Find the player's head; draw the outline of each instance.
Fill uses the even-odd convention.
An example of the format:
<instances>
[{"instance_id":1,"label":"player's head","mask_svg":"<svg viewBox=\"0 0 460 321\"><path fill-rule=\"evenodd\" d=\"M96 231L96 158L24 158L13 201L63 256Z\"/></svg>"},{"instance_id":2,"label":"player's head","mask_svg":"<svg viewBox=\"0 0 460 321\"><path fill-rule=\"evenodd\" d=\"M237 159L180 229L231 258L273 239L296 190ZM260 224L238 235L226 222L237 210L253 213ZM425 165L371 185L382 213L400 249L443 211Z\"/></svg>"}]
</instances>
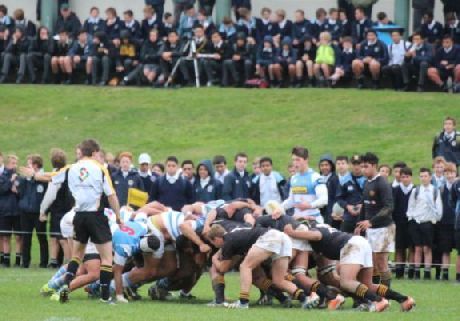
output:
<instances>
[{"instance_id":1,"label":"player's head","mask_svg":"<svg viewBox=\"0 0 460 321\"><path fill-rule=\"evenodd\" d=\"M156 251L160 246L160 240L154 235L148 235L144 237L143 237L140 242L140 248L142 252L151 252L149 253Z\"/></svg>"},{"instance_id":2,"label":"player's head","mask_svg":"<svg viewBox=\"0 0 460 321\"><path fill-rule=\"evenodd\" d=\"M377 173L379 160L378 157L374 154L370 152L369 152L361 156L361 157L363 165L363 175L369 178L373 178Z\"/></svg>"},{"instance_id":3,"label":"player's head","mask_svg":"<svg viewBox=\"0 0 460 321\"><path fill-rule=\"evenodd\" d=\"M221 249L224 243L223 236L224 236L226 232L224 228L220 225L217 224L212 226L208 234L208 237L211 242L214 246Z\"/></svg>"},{"instance_id":4,"label":"player's head","mask_svg":"<svg viewBox=\"0 0 460 321\"><path fill-rule=\"evenodd\" d=\"M292 149L291 154L292 158L292 162L295 168L296 172L302 172L306 170L308 166L308 163L309 153L307 148L301 146L297 146Z\"/></svg>"}]
</instances>

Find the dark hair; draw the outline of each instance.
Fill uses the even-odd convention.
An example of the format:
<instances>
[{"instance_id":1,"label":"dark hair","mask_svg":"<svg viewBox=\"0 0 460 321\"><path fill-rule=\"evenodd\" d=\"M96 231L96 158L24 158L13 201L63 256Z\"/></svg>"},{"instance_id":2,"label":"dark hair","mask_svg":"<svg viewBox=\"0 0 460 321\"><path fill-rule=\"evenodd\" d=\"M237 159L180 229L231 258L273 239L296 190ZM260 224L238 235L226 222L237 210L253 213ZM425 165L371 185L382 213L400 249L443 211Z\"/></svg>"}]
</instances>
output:
<instances>
[{"instance_id":1,"label":"dark hair","mask_svg":"<svg viewBox=\"0 0 460 321\"><path fill-rule=\"evenodd\" d=\"M248 159L248 158L247 154L243 152L240 152L236 154L234 158L234 160L235 162L238 158L242 157L240 158L244 158Z\"/></svg>"},{"instance_id":2,"label":"dark hair","mask_svg":"<svg viewBox=\"0 0 460 321\"><path fill-rule=\"evenodd\" d=\"M443 37L443 40L448 40L446 39L453 41L453 37L449 34L445 34Z\"/></svg>"},{"instance_id":3,"label":"dark hair","mask_svg":"<svg viewBox=\"0 0 460 321\"><path fill-rule=\"evenodd\" d=\"M2 4L0 6L0 12L1 12L5 15L9 14L8 13L8 10L6 6Z\"/></svg>"},{"instance_id":4,"label":"dark hair","mask_svg":"<svg viewBox=\"0 0 460 321\"><path fill-rule=\"evenodd\" d=\"M88 33L87 32L85 29L81 29L78 34L79 35Z\"/></svg>"},{"instance_id":5,"label":"dark hair","mask_svg":"<svg viewBox=\"0 0 460 321\"><path fill-rule=\"evenodd\" d=\"M111 13L113 16L117 16L117 12L115 8L111 7L110 7L105 10L106 15L107 13Z\"/></svg>"},{"instance_id":6,"label":"dark hair","mask_svg":"<svg viewBox=\"0 0 460 321\"><path fill-rule=\"evenodd\" d=\"M99 12L100 11L98 7L95 6L91 7L90 12L90 13L95 10L97 10Z\"/></svg>"},{"instance_id":7,"label":"dark hair","mask_svg":"<svg viewBox=\"0 0 460 321\"><path fill-rule=\"evenodd\" d=\"M156 163L152 165L152 169L154 167L158 167L162 170L160 171L164 173L164 164L160 163Z\"/></svg>"},{"instance_id":8,"label":"dark hair","mask_svg":"<svg viewBox=\"0 0 460 321\"><path fill-rule=\"evenodd\" d=\"M96 140L92 139L87 139L78 145L80 146L78 146L82 154L82 156L89 157L91 157L94 152L96 152L100 151L100 146Z\"/></svg>"},{"instance_id":9,"label":"dark hair","mask_svg":"<svg viewBox=\"0 0 460 321\"><path fill-rule=\"evenodd\" d=\"M448 121L452 121L454 126L456 126L456 119L450 116L447 116L444 120L444 122Z\"/></svg>"},{"instance_id":10,"label":"dark hair","mask_svg":"<svg viewBox=\"0 0 460 321\"><path fill-rule=\"evenodd\" d=\"M194 30L199 29L204 29L204 26L202 24L198 24L194 26Z\"/></svg>"},{"instance_id":11,"label":"dark hair","mask_svg":"<svg viewBox=\"0 0 460 321\"><path fill-rule=\"evenodd\" d=\"M379 161L378 157L373 153L369 152L367 152L367 153L361 156L362 163L367 163L373 165L378 165Z\"/></svg>"},{"instance_id":12,"label":"dark hair","mask_svg":"<svg viewBox=\"0 0 460 321\"><path fill-rule=\"evenodd\" d=\"M56 148L51 150L51 163L53 167L53 168L60 169L66 166L67 160L65 152L61 149Z\"/></svg>"},{"instance_id":13,"label":"dark hair","mask_svg":"<svg viewBox=\"0 0 460 321\"><path fill-rule=\"evenodd\" d=\"M36 165L39 169L43 168L43 160L41 156L37 154L32 154L27 157L28 160L29 158L32 164L32 165Z\"/></svg>"},{"instance_id":14,"label":"dark hair","mask_svg":"<svg viewBox=\"0 0 460 321\"><path fill-rule=\"evenodd\" d=\"M353 41L352 37L348 36L345 36L342 41L343 42L348 42L353 43Z\"/></svg>"},{"instance_id":15,"label":"dark hair","mask_svg":"<svg viewBox=\"0 0 460 321\"><path fill-rule=\"evenodd\" d=\"M456 20L456 16L454 12L448 12L445 17L445 20L448 21L452 20Z\"/></svg>"},{"instance_id":16,"label":"dark hair","mask_svg":"<svg viewBox=\"0 0 460 321\"><path fill-rule=\"evenodd\" d=\"M176 156L168 156L166 160L166 164L168 162L173 162L177 164L179 163L179 162Z\"/></svg>"},{"instance_id":17,"label":"dark hair","mask_svg":"<svg viewBox=\"0 0 460 321\"><path fill-rule=\"evenodd\" d=\"M14 12L14 18L17 20L24 20L24 10L22 9L16 9Z\"/></svg>"},{"instance_id":18,"label":"dark hair","mask_svg":"<svg viewBox=\"0 0 460 321\"><path fill-rule=\"evenodd\" d=\"M213 160L213 164L215 165L220 164L222 163L226 165L227 163L225 156L221 155L217 155L215 156L214 156Z\"/></svg>"},{"instance_id":19,"label":"dark hair","mask_svg":"<svg viewBox=\"0 0 460 321\"><path fill-rule=\"evenodd\" d=\"M273 164L272 159L269 157L262 157L259 162L259 163L261 167L262 163L267 162L269 162L271 166Z\"/></svg>"},{"instance_id":20,"label":"dark hair","mask_svg":"<svg viewBox=\"0 0 460 321\"><path fill-rule=\"evenodd\" d=\"M329 11L329 15L333 14L334 13L338 13L338 9L336 8L330 8Z\"/></svg>"},{"instance_id":21,"label":"dark hair","mask_svg":"<svg viewBox=\"0 0 460 321\"><path fill-rule=\"evenodd\" d=\"M190 10L194 8L194 5L190 4L189 4L185 6L184 11L186 11Z\"/></svg>"},{"instance_id":22,"label":"dark hair","mask_svg":"<svg viewBox=\"0 0 460 321\"><path fill-rule=\"evenodd\" d=\"M402 161L397 161L399 162L395 162L393 165L393 169L399 168L403 169L401 168L407 167L407 164L406 163Z\"/></svg>"},{"instance_id":23,"label":"dark hair","mask_svg":"<svg viewBox=\"0 0 460 321\"><path fill-rule=\"evenodd\" d=\"M377 18L378 20L382 20L386 18L387 18L387 14L384 12L380 12L377 14Z\"/></svg>"},{"instance_id":24,"label":"dark hair","mask_svg":"<svg viewBox=\"0 0 460 321\"><path fill-rule=\"evenodd\" d=\"M125 15L129 15L127 16L133 17L133 11L129 9L125 11L124 12L123 14Z\"/></svg>"},{"instance_id":25,"label":"dark hair","mask_svg":"<svg viewBox=\"0 0 460 321\"><path fill-rule=\"evenodd\" d=\"M291 154L304 159L308 159L309 155L309 152L307 148L300 146L294 146L296 147L292 148Z\"/></svg>"},{"instance_id":26,"label":"dark hair","mask_svg":"<svg viewBox=\"0 0 460 321\"><path fill-rule=\"evenodd\" d=\"M316 15L317 19L320 15L327 15L327 11L323 8L318 8L316 11Z\"/></svg>"},{"instance_id":27,"label":"dark hair","mask_svg":"<svg viewBox=\"0 0 460 321\"><path fill-rule=\"evenodd\" d=\"M178 34L177 30L173 29L171 29L168 34L168 36L172 34L173 33L177 35L178 35Z\"/></svg>"},{"instance_id":28,"label":"dark hair","mask_svg":"<svg viewBox=\"0 0 460 321\"><path fill-rule=\"evenodd\" d=\"M184 165L192 165L193 168L194 166L194 164L192 160L184 160L181 165L182 168Z\"/></svg>"},{"instance_id":29,"label":"dark hair","mask_svg":"<svg viewBox=\"0 0 460 321\"><path fill-rule=\"evenodd\" d=\"M431 175L431 170L429 168L423 167L421 169L420 167L419 173L429 173L427 174Z\"/></svg>"},{"instance_id":30,"label":"dark hair","mask_svg":"<svg viewBox=\"0 0 460 321\"><path fill-rule=\"evenodd\" d=\"M393 174L392 173L392 168L387 164L383 164L379 166L378 168L379 172L381 170L379 169L386 168L389 170L389 175Z\"/></svg>"},{"instance_id":31,"label":"dark hair","mask_svg":"<svg viewBox=\"0 0 460 321\"><path fill-rule=\"evenodd\" d=\"M400 173L401 177L403 175L412 176L413 174L412 169L408 167L404 167L402 168L401 169Z\"/></svg>"},{"instance_id":32,"label":"dark hair","mask_svg":"<svg viewBox=\"0 0 460 321\"><path fill-rule=\"evenodd\" d=\"M336 162L339 161L346 161L348 164L349 160L348 156L342 155L341 156L337 156L336 158Z\"/></svg>"},{"instance_id":33,"label":"dark hair","mask_svg":"<svg viewBox=\"0 0 460 321\"><path fill-rule=\"evenodd\" d=\"M415 32L414 31L411 37L412 37L412 38L416 36L418 36L422 39L424 39L424 37L422 33L418 31Z\"/></svg>"},{"instance_id":34,"label":"dark hair","mask_svg":"<svg viewBox=\"0 0 460 321\"><path fill-rule=\"evenodd\" d=\"M355 14L356 12L356 11L360 11L361 13L365 14L365 11L363 7L359 6L355 8Z\"/></svg>"},{"instance_id":35,"label":"dark hair","mask_svg":"<svg viewBox=\"0 0 460 321\"><path fill-rule=\"evenodd\" d=\"M426 11L424 14L424 16L428 16L431 20L432 19L434 18L434 14L433 11L429 10L431 11Z\"/></svg>"},{"instance_id":36,"label":"dark hair","mask_svg":"<svg viewBox=\"0 0 460 321\"><path fill-rule=\"evenodd\" d=\"M172 17L172 13L168 12L166 12L163 17L164 19L168 19L168 18Z\"/></svg>"},{"instance_id":37,"label":"dark hair","mask_svg":"<svg viewBox=\"0 0 460 321\"><path fill-rule=\"evenodd\" d=\"M352 156L350 161L351 161L352 164L359 164L363 163L362 157L360 155L356 154Z\"/></svg>"}]
</instances>

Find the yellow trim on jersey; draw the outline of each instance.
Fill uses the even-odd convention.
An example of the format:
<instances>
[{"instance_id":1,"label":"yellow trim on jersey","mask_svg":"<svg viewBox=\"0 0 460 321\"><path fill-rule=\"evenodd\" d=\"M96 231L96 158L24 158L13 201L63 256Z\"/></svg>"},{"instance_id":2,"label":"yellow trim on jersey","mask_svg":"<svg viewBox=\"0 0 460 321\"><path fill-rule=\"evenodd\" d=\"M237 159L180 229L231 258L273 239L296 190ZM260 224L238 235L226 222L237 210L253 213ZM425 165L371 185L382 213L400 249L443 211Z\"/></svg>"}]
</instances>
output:
<instances>
[{"instance_id":1,"label":"yellow trim on jersey","mask_svg":"<svg viewBox=\"0 0 460 321\"><path fill-rule=\"evenodd\" d=\"M307 194L308 190L307 187L292 187L291 190L293 194Z\"/></svg>"},{"instance_id":2,"label":"yellow trim on jersey","mask_svg":"<svg viewBox=\"0 0 460 321\"><path fill-rule=\"evenodd\" d=\"M91 161L102 170L103 174L105 177L105 178L109 184L110 188L112 192L112 194L115 194L115 189L114 189L110 174L109 173L106 167L101 164L97 161L93 159L86 159Z\"/></svg>"},{"instance_id":3,"label":"yellow trim on jersey","mask_svg":"<svg viewBox=\"0 0 460 321\"><path fill-rule=\"evenodd\" d=\"M57 171L49 172L51 173L45 173L51 176L52 177L56 176L61 173L67 170L72 166L70 165L66 165L66 166L62 168Z\"/></svg>"}]
</instances>

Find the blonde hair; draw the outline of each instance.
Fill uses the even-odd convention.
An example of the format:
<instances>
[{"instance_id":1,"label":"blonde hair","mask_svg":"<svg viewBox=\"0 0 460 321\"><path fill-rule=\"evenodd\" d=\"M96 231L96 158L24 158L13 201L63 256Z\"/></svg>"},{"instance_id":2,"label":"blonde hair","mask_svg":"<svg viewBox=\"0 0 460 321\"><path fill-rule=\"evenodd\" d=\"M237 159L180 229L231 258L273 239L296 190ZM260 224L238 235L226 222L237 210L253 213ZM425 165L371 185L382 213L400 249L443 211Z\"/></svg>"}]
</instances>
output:
<instances>
[{"instance_id":1,"label":"blonde hair","mask_svg":"<svg viewBox=\"0 0 460 321\"><path fill-rule=\"evenodd\" d=\"M320 40L324 40L330 42L332 38L330 33L326 31L320 33L319 38Z\"/></svg>"},{"instance_id":2,"label":"blonde hair","mask_svg":"<svg viewBox=\"0 0 460 321\"><path fill-rule=\"evenodd\" d=\"M208 238L212 241L216 239L217 238L222 238L226 232L224 228L220 225L217 224L212 226L208 234Z\"/></svg>"},{"instance_id":3,"label":"blonde hair","mask_svg":"<svg viewBox=\"0 0 460 321\"><path fill-rule=\"evenodd\" d=\"M455 164L451 162L447 162L444 169L444 172L450 172L457 173L457 168Z\"/></svg>"}]
</instances>

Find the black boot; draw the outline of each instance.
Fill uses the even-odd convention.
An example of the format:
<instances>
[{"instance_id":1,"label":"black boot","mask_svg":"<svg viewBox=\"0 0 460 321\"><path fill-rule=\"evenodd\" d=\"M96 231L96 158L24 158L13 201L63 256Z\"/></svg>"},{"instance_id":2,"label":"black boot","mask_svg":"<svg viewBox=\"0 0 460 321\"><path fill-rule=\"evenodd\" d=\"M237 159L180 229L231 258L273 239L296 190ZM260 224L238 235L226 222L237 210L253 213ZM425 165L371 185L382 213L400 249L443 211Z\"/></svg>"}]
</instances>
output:
<instances>
[{"instance_id":1,"label":"black boot","mask_svg":"<svg viewBox=\"0 0 460 321\"><path fill-rule=\"evenodd\" d=\"M10 268L10 253L5 253L4 256L3 266L6 268Z\"/></svg>"},{"instance_id":2,"label":"black boot","mask_svg":"<svg viewBox=\"0 0 460 321\"><path fill-rule=\"evenodd\" d=\"M408 279L412 280L413 278L414 280L415 271L413 266L409 266L407 274Z\"/></svg>"},{"instance_id":3,"label":"black boot","mask_svg":"<svg viewBox=\"0 0 460 321\"><path fill-rule=\"evenodd\" d=\"M16 253L15 267L20 267L21 263L21 253Z\"/></svg>"}]
</instances>

